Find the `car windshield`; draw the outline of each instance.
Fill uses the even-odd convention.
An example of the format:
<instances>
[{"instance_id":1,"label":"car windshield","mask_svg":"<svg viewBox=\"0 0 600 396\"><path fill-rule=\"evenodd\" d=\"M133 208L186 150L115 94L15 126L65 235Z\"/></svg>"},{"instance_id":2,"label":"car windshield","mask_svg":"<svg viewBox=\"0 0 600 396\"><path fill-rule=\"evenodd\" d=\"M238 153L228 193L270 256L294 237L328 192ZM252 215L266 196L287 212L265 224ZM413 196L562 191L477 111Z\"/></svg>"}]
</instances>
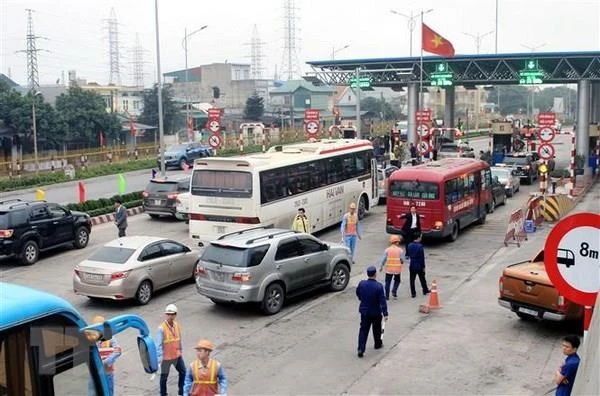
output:
<instances>
[{"instance_id":1,"label":"car windshield","mask_svg":"<svg viewBox=\"0 0 600 396\"><path fill-rule=\"evenodd\" d=\"M492 175L493 177L497 177L499 181L505 181L509 179L510 177L510 172L509 170L499 169L492 169Z\"/></svg>"},{"instance_id":2,"label":"car windshield","mask_svg":"<svg viewBox=\"0 0 600 396\"><path fill-rule=\"evenodd\" d=\"M511 165L527 165L528 163L528 161L526 157L506 157L503 159L503 163Z\"/></svg>"},{"instance_id":3,"label":"car windshield","mask_svg":"<svg viewBox=\"0 0 600 396\"><path fill-rule=\"evenodd\" d=\"M107 246L105 246L91 254L88 260L92 261L105 262L117 264L123 264L132 256L135 251L135 249Z\"/></svg>"},{"instance_id":4,"label":"car windshield","mask_svg":"<svg viewBox=\"0 0 600 396\"><path fill-rule=\"evenodd\" d=\"M207 247L202 255L201 260L206 262L223 265L242 268L255 266L260 264L268 250L269 245L264 245L251 248L243 248L223 245L216 243L211 243L211 245Z\"/></svg>"},{"instance_id":5,"label":"car windshield","mask_svg":"<svg viewBox=\"0 0 600 396\"><path fill-rule=\"evenodd\" d=\"M177 191L178 187L178 183L174 181L168 182L151 181L146 187L146 191L150 193L171 192Z\"/></svg>"},{"instance_id":6,"label":"car windshield","mask_svg":"<svg viewBox=\"0 0 600 396\"><path fill-rule=\"evenodd\" d=\"M437 200L439 197L439 189L437 184L429 182L407 181L394 181L389 184L390 197L399 198L419 199L430 200Z\"/></svg>"}]
</instances>

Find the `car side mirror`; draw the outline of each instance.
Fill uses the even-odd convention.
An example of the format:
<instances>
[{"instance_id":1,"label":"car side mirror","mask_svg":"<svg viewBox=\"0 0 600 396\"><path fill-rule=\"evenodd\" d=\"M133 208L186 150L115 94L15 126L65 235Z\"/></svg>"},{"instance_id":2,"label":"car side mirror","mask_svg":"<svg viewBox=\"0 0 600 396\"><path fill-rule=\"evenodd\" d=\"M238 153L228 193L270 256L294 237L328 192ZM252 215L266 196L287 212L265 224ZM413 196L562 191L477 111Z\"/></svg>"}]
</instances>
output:
<instances>
[{"instance_id":1,"label":"car side mirror","mask_svg":"<svg viewBox=\"0 0 600 396\"><path fill-rule=\"evenodd\" d=\"M324 251L330 250L329 249L329 245L325 243L324 242L321 246L321 250Z\"/></svg>"}]
</instances>

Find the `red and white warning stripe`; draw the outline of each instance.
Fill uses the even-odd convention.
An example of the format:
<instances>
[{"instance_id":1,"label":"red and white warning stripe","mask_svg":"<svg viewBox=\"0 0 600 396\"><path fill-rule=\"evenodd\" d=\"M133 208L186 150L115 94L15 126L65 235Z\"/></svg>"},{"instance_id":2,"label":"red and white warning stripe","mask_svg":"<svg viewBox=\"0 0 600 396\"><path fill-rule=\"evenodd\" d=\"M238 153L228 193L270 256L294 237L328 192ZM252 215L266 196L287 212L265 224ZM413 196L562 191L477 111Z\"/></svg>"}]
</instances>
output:
<instances>
[{"instance_id":1,"label":"red and white warning stripe","mask_svg":"<svg viewBox=\"0 0 600 396\"><path fill-rule=\"evenodd\" d=\"M575 185L576 178L575 173L575 164L576 148L575 143L576 145L576 139L575 130L574 130L571 136L571 150L570 167L571 189L569 193L569 195L573 196Z\"/></svg>"}]
</instances>

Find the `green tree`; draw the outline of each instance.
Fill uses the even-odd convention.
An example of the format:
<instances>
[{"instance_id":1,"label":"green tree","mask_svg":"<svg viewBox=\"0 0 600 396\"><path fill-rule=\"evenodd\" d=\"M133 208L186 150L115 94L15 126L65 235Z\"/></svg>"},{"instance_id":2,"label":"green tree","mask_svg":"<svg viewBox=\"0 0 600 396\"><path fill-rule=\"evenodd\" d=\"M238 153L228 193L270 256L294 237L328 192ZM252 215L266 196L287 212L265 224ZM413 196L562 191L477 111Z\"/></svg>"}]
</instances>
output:
<instances>
[{"instance_id":1,"label":"green tree","mask_svg":"<svg viewBox=\"0 0 600 396\"><path fill-rule=\"evenodd\" d=\"M64 131L62 136L62 140L67 141L77 140L91 142L98 142L98 137L100 132L104 132L107 138L117 138L121 128L116 115L106 112L106 105L103 98L97 93L74 86L69 89L68 93L59 95L56 100L56 109L60 114L60 122L64 127Z\"/></svg>"},{"instance_id":2,"label":"green tree","mask_svg":"<svg viewBox=\"0 0 600 396\"><path fill-rule=\"evenodd\" d=\"M263 98L259 96L257 92L255 91L252 96L247 99L245 108L244 113L244 117L249 120L256 121L260 120L264 113L264 102Z\"/></svg>"},{"instance_id":3,"label":"green tree","mask_svg":"<svg viewBox=\"0 0 600 396\"><path fill-rule=\"evenodd\" d=\"M158 127L159 123L158 110L158 84L155 84L152 89L146 90L143 97L144 103L143 111L139 118L138 117L139 122L149 125ZM163 120L164 130L168 133L173 132L175 129L178 110L173 102L173 97L170 86L163 86L162 93Z\"/></svg>"},{"instance_id":4,"label":"green tree","mask_svg":"<svg viewBox=\"0 0 600 396\"><path fill-rule=\"evenodd\" d=\"M503 115L525 113L527 108L528 92L527 87L520 85L516 85L512 86L504 86L500 87L500 113ZM498 103L498 86L489 92L487 102Z\"/></svg>"},{"instance_id":5,"label":"green tree","mask_svg":"<svg viewBox=\"0 0 600 396\"><path fill-rule=\"evenodd\" d=\"M373 97L368 97L361 100L361 111L367 111L372 112L378 115L380 119L387 120L395 120L399 118L399 112L394 107L391 102L388 102L384 99L380 99Z\"/></svg>"},{"instance_id":6,"label":"green tree","mask_svg":"<svg viewBox=\"0 0 600 396\"><path fill-rule=\"evenodd\" d=\"M566 86L558 86L556 87L548 87L543 89L535 95L535 107L540 109L540 111L553 111L554 102L554 98L563 98L564 110L565 114L574 114L576 109L577 91Z\"/></svg>"}]
</instances>

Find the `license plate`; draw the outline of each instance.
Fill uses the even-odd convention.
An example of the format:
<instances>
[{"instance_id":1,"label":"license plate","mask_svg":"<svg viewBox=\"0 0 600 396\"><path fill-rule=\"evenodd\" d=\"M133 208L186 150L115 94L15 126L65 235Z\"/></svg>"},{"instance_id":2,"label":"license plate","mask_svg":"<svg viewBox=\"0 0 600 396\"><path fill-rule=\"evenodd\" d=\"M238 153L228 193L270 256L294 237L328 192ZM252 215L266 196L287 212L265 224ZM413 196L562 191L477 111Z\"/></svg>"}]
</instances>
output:
<instances>
[{"instance_id":1,"label":"license plate","mask_svg":"<svg viewBox=\"0 0 600 396\"><path fill-rule=\"evenodd\" d=\"M84 276L85 279L91 281L103 281L104 279L104 275L100 274L89 273L85 273Z\"/></svg>"},{"instance_id":2,"label":"license plate","mask_svg":"<svg viewBox=\"0 0 600 396\"><path fill-rule=\"evenodd\" d=\"M213 271L213 276L214 280L221 281L225 280L224 279L224 274L223 272Z\"/></svg>"},{"instance_id":3,"label":"license plate","mask_svg":"<svg viewBox=\"0 0 600 396\"><path fill-rule=\"evenodd\" d=\"M527 314L532 316L536 316L537 318L538 314L537 311L530 309L522 307L519 307L519 312Z\"/></svg>"},{"instance_id":4,"label":"license plate","mask_svg":"<svg viewBox=\"0 0 600 396\"><path fill-rule=\"evenodd\" d=\"M154 205L161 205L161 200L154 200Z\"/></svg>"}]
</instances>

